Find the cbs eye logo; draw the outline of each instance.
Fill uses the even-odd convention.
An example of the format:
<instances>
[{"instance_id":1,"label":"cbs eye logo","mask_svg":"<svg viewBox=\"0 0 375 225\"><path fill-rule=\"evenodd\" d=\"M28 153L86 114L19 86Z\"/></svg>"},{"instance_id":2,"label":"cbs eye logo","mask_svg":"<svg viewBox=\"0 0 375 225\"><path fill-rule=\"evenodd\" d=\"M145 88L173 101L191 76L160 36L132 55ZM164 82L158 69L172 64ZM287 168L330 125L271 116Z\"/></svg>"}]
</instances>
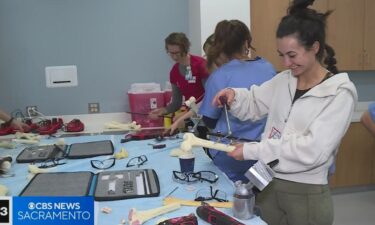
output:
<instances>
[{"instance_id":1,"label":"cbs eye logo","mask_svg":"<svg viewBox=\"0 0 375 225\"><path fill-rule=\"evenodd\" d=\"M9 223L9 200L0 200L0 224L3 223Z\"/></svg>"}]
</instances>

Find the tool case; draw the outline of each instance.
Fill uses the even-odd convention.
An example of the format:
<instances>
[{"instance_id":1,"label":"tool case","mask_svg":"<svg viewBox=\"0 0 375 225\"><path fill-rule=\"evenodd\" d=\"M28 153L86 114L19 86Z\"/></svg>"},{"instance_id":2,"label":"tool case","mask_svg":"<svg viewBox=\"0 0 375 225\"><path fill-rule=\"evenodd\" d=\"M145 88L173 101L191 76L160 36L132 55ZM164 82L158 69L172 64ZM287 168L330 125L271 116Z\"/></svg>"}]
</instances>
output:
<instances>
[{"instance_id":1,"label":"tool case","mask_svg":"<svg viewBox=\"0 0 375 225\"><path fill-rule=\"evenodd\" d=\"M93 196L95 200L100 201L120 200L125 199L145 197L155 197L160 195L160 186L158 177L156 173L153 169L136 169L133 170L104 171L96 174L89 171L75 172L66 172L42 173L36 174L33 178L21 192L19 196Z\"/></svg>"},{"instance_id":2,"label":"tool case","mask_svg":"<svg viewBox=\"0 0 375 225\"><path fill-rule=\"evenodd\" d=\"M16 163L29 163L42 162L47 160L68 158L69 159L77 159L94 157L104 155L112 155L114 152L114 148L113 143L109 140L103 140L105 141L100 141L81 143L76 143L69 145L54 145L34 146L30 146L25 148L16 158Z\"/></svg>"}]
</instances>

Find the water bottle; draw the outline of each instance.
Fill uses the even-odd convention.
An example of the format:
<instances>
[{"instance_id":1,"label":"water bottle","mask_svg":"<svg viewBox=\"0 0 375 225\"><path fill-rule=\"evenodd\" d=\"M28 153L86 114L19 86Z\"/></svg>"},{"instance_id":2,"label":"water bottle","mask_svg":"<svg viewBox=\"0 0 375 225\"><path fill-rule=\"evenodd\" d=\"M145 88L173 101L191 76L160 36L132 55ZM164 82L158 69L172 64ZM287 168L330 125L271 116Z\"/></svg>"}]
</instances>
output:
<instances>
[{"instance_id":1,"label":"water bottle","mask_svg":"<svg viewBox=\"0 0 375 225\"><path fill-rule=\"evenodd\" d=\"M253 193L251 187L253 186L249 184L243 184L242 181L236 181L235 184L235 192L233 198L233 216L237 218L242 220L246 220L252 218L254 214L255 199L255 195Z\"/></svg>"}]
</instances>

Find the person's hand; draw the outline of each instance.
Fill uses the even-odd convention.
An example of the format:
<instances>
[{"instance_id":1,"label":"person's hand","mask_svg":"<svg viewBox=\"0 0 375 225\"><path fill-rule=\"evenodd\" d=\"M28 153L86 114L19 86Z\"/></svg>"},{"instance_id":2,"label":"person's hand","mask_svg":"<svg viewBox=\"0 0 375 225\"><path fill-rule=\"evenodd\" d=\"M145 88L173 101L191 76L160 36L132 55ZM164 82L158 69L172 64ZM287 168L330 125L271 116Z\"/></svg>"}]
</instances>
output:
<instances>
[{"instance_id":1,"label":"person's hand","mask_svg":"<svg viewBox=\"0 0 375 225\"><path fill-rule=\"evenodd\" d=\"M179 118L181 118L185 119L187 117L183 115L187 115L185 114L189 112L186 110L181 110L180 113L176 113L173 118L173 122L175 122L182 119Z\"/></svg>"},{"instance_id":2,"label":"person's hand","mask_svg":"<svg viewBox=\"0 0 375 225\"><path fill-rule=\"evenodd\" d=\"M171 128L173 127L171 127L169 128L164 130L163 132L163 136L172 136L178 133L179 131L180 130L176 128L172 130Z\"/></svg>"},{"instance_id":3,"label":"person's hand","mask_svg":"<svg viewBox=\"0 0 375 225\"><path fill-rule=\"evenodd\" d=\"M10 125L17 130L21 131L19 132L24 132L24 131L32 129L28 126L28 125L22 122L15 119L13 119Z\"/></svg>"},{"instance_id":4,"label":"person's hand","mask_svg":"<svg viewBox=\"0 0 375 225\"><path fill-rule=\"evenodd\" d=\"M212 104L215 106L222 107L224 106L222 100L220 99L226 99L226 105L227 103L229 107L230 106L234 100L235 94L234 90L230 88L225 88L218 92L214 98L213 97Z\"/></svg>"},{"instance_id":5,"label":"person's hand","mask_svg":"<svg viewBox=\"0 0 375 225\"><path fill-rule=\"evenodd\" d=\"M178 120L174 122L173 123L169 129L167 130L169 130L169 134L172 135L176 134L178 130L182 125L183 127L184 121L182 120Z\"/></svg>"},{"instance_id":6,"label":"person's hand","mask_svg":"<svg viewBox=\"0 0 375 225\"><path fill-rule=\"evenodd\" d=\"M236 147L233 151L228 153L227 155L237 160L242 160L240 161L244 160L243 151L243 144L239 144L234 147Z\"/></svg>"},{"instance_id":7,"label":"person's hand","mask_svg":"<svg viewBox=\"0 0 375 225\"><path fill-rule=\"evenodd\" d=\"M163 106L163 108L158 108L153 110L149 112L148 116L150 119L155 120L162 116L166 114L166 110Z\"/></svg>"}]
</instances>

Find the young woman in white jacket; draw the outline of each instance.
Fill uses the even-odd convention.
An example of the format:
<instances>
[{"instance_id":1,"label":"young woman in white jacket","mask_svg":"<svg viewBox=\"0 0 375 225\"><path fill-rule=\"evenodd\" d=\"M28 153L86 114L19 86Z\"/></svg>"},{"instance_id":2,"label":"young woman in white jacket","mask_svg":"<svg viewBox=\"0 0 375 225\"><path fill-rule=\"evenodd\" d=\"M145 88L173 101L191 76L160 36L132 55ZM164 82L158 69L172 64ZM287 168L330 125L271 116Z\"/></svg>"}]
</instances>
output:
<instances>
[{"instance_id":1,"label":"young woman in white jacket","mask_svg":"<svg viewBox=\"0 0 375 225\"><path fill-rule=\"evenodd\" d=\"M331 12L322 14L308 7L314 0L295 0L290 7L286 16L282 18L277 30L277 50L287 70L278 74L272 79L259 86L252 85L250 89L229 88L221 90L214 98L213 103L222 107L219 97L226 96L230 107L230 113L242 120L258 120L268 116L264 133L260 143L248 143L237 145L235 150L228 154L238 160L261 160L266 163L279 158L279 163L275 168L275 179L261 192L257 195L256 200L261 209L262 217L269 225L283 224L298 225L308 224L323 225L333 224L333 206L328 183L328 170L334 161L341 140L348 128L357 100L356 88L350 80L347 73L338 73L334 56L334 50L325 43L325 34L326 18Z\"/></svg>"}]
</instances>

